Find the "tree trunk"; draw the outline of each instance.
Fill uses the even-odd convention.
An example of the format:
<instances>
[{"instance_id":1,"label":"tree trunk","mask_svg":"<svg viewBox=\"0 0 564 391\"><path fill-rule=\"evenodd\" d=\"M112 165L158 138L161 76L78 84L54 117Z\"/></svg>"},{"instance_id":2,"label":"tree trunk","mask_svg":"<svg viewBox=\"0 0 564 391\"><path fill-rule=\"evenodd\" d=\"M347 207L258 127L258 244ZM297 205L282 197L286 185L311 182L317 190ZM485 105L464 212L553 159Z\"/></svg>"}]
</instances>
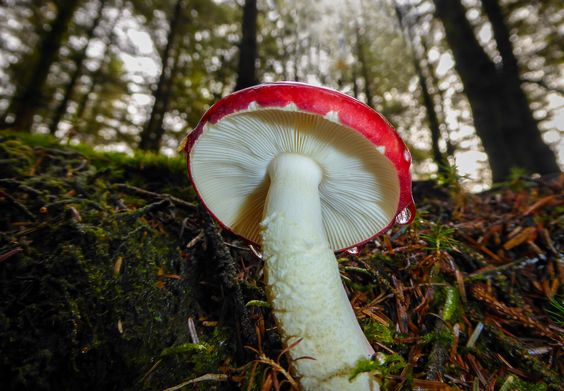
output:
<instances>
[{"instance_id":1,"label":"tree trunk","mask_svg":"<svg viewBox=\"0 0 564 391\"><path fill-rule=\"evenodd\" d=\"M4 123L0 124L0 128L5 128L10 127L16 130L29 132L33 123L33 118L42 103L42 91L48 75L50 67L55 60L62 43L70 22L80 0L61 0L57 8L57 14L51 25L49 30L44 33L40 42L36 50L38 54L38 59L30 73L30 78L17 90L11 103L9 112L13 114L14 119L13 123Z\"/></svg>"},{"instance_id":2,"label":"tree trunk","mask_svg":"<svg viewBox=\"0 0 564 391\"><path fill-rule=\"evenodd\" d=\"M141 139L138 147L143 150L158 151L160 147L161 140L163 133L162 125L168 104L168 99L166 91L169 82L173 76L172 72L174 67L172 63L174 62L173 51L174 42L177 34L181 19L183 0L177 0L171 17L170 26L166 44L161 57L162 67L160 75L154 95L154 102L151 114L141 134Z\"/></svg>"},{"instance_id":3,"label":"tree trunk","mask_svg":"<svg viewBox=\"0 0 564 391\"><path fill-rule=\"evenodd\" d=\"M115 36L113 33L123 14L124 8L122 7L119 12L114 18L108 29L103 41L104 50L101 56L102 60L98 68L90 74L90 84L84 94L78 99L78 103L76 111L73 116L72 123L72 127L66 136L68 143L79 132L83 129L82 125L85 113L87 112L92 96L103 77L103 73L107 65L111 60L111 48L114 43Z\"/></svg>"},{"instance_id":4,"label":"tree trunk","mask_svg":"<svg viewBox=\"0 0 564 391\"><path fill-rule=\"evenodd\" d=\"M438 98L439 102L439 106L435 105L437 116L444 125L445 127L445 131L441 132L446 145L446 150L444 154L445 158L454 158L456 147L452 144L448 127L445 121L446 116L444 106L445 99L444 92L440 87L440 81L431 63L427 59L425 63L427 75L429 77L431 86L430 90L434 92ZM421 44L424 55L426 59L429 52L429 47L424 37L421 40Z\"/></svg>"},{"instance_id":5,"label":"tree trunk","mask_svg":"<svg viewBox=\"0 0 564 391\"><path fill-rule=\"evenodd\" d=\"M482 0L482 6L491 24L497 48L502 58L502 67L499 73L507 99L505 103L512 122L512 128L521 128L523 132L518 132L514 135L519 138L519 142L521 153L515 156L517 164L531 172L548 173L560 172L554 152L544 143L536 121L533 116L529 103L521 85L521 76L518 62L513 52L513 48L510 39L510 31L505 21L503 13L498 0Z\"/></svg>"},{"instance_id":6,"label":"tree trunk","mask_svg":"<svg viewBox=\"0 0 564 391\"><path fill-rule=\"evenodd\" d=\"M365 95L366 104L371 107L373 107L373 100L370 74L365 56L364 50L364 46L361 31L357 21L355 25L356 51L357 58L360 65L360 71L364 82L363 84L364 86L363 91Z\"/></svg>"},{"instance_id":7,"label":"tree trunk","mask_svg":"<svg viewBox=\"0 0 564 391\"><path fill-rule=\"evenodd\" d=\"M401 28L402 34L405 30L407 36L403 38L411 49L412 61L418 80L420 90L424 106L425 106L427 119L431 135L431 143L433 159L437 167L439 173L445 173L447 170L448 162L440 149L440 143L441 133L439 120L435 108L434 101L429 89L428 83L420 64L421 59L416 50L412 24L408 21L404 21L404 16L401 9L394 3L397 18Z\"/></svg>"},{"instance_id":8,"label":"tree trunk","mask_svg":"<svg viewBox=\"0 0 564 391\"><path fill-rule=\"evenodd\" d=\"M359 91L358 80L357 69L356 64L351 64L351 74L353 93L353 97L356 99L360 98L359 97Z\"/></svg>"},{"instance_id":9,"label":"tree trunk","mask_svg":"<svg viewBox=\"0 0 564 391\"><path fill-rule=\"evenodd\" d=\"M96 29L101 21L106 0L100 0L96 16L91 26L88 30L86 36L86 43L84 46L75 57L75 68L65 89L63 98L57 107L50 126L50 134L54 135L58 128L60 122L67 111L68 105L73 94L75 86L82 74L83 68L83 63L87 55L87 51Z\"/></svg>"},{"instance_id":10,"label":"tree trunk","mask_svg":"<svg viewBox=\"0 0 564 391\"><path fill-rule=\"evenodd\" d=\"M454 56L456 69L461 79L472 110L476 131L481 140L488 157L494 183L507 179L513 168L520 167L532 172L546 174L560 171L553 153L543 141L540 132L529 107L526 98L512 72L505 74L503 68L498 69L481 47L465 14L466 10L459 0L434 0L437 15L444 25L447 40ZM491 25L502 23L504 27L494 26L496 36L508 32L502 19L498 20L494 19ZM504 39L509 37L495 36L501 42L500 46L504 47Z\"/></svg>"},{"instance_id":11,"label":"tree trunk","mask_svg":"<svg viewBox=\"0 0 564 391\"><path fill-rule=\"evenodd\" d=\"M299 74L299 70L301 50L301 44L299 32L300 32L299 19L299 15L296 10L295 24L293 33L294 37L293 65L293 81L299 82L300 80Z\"/></svg>"},{"instance_id":12,"label":"tree trunk","mask_svg":"<svg viewBox=\"0 0 564 391\"><path fill-rule=\"evenodd\" d=\"M257 84L256 73L257 43L257 0L245 0L242 23L242 37L239 53L238 75L235 90L238 90L252 86Z\"/></svg>"}]
</instances>

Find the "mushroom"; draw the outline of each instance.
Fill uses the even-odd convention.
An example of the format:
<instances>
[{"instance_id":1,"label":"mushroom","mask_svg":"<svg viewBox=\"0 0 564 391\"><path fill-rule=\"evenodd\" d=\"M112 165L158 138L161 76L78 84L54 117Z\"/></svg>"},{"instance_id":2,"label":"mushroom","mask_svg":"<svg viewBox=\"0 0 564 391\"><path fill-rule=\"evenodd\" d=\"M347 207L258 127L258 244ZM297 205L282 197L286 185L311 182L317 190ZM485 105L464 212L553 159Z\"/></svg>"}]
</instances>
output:
<instances>
[{"instance_id":1,"label":"mushroom","mask_svg":"<svg viewBox=\"0 0 564 391\"><path fill-rule=\"evenodd\" d=\"M334 252L349 249L369 241L396 223L410 223L414 215L409 171L411 156L405 145L387 121L368 106L344 94L326 88L291 82L280 82L260 85L236 92L220 100L207 111L187 140L188 170L196 192L206 208L224 228L254 244L262 245L267 293L280 333L287 347L301 339L290 351L293 370L303 390L378 390L378 383L365 372L349 381L353 369L359 360L370 358L375 352L361 330L343 286Z\"/></svg>"}]
</instances>

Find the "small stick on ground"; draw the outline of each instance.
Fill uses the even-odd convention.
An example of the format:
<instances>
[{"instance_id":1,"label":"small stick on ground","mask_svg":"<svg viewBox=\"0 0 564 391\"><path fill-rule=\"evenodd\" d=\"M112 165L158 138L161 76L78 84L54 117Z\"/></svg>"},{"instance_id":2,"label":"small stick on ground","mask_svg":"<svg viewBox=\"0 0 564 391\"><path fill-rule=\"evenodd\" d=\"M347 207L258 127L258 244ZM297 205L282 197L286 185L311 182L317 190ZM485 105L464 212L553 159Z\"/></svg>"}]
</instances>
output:
<instances>
[{"instance_id":1,"label":"small stick on ground","mask_svg":"<svg viewBox=\"0 0 564 391\"><path fill-rule=\"evenodd\" d=\"M137 187L129 185L122 183L113 184L112 187L127 193L131 194L135 194L143 196L161 199L167 199L171 201L175 206L185 208L191 210L195 209L196 205L175 197L168 194L164 194L153 192Z\"/></svg>"},{"instance_id":2,"label":"small stick on ground","mask_svg":"<svg viewBox=\"0 0 564 391\"><path fill-rule=\"evenodd\" d=\"M206 381L226 381L228 380L228 376L224 374L206 374L204 375L194 379L189 380L172 387L168 388L162 391L174 391L182 388L188 385Z\"/></svg>"},{"instance_id":3,"label":"small stick on ground","mask_svg":"<svg viewBox=\"0 0 564 391\"><path fill-rule=\"evenodd\" d=\"M36 215L31 212L27 207L18 201L12 196L4 191L0 190L0 196L3 196L12 203L19 209L29 218L32 220L36 220Z\"/></svg>"}]
</instances>

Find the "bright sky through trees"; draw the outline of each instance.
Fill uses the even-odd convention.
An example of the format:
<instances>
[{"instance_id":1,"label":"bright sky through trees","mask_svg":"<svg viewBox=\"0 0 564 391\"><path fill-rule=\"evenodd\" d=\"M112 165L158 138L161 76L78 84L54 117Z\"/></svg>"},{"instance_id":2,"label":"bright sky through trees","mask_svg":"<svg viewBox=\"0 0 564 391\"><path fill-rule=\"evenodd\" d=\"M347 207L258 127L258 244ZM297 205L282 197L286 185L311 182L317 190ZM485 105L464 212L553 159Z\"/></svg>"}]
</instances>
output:
<instances>
[{"instance_id":1,"label":"bright sky through trees","mask_svg":"<svg viewBox=\"0 0 564 391\"><path fill-rule=\"evenodd\" d=\"M419 100L421 92L411 63L413 54L401 33L391 0L325 0L306 2L295 0L264 0L258 2L258 79L263 82L282 80L298 80L335 88L371 104L391 121L413 150L416 158L415 177L424 178L435 174L436 166L428 153L431 143L424 108ZM153 91L162 71L161 54L165 44L173 1L150 5L133 2L122 5L107 0L101 25L92 39L87 43L82 32L92 19L97 2L82 5L75 14L68 41L63 46L49 76L46 94L53 94L52 108L61 96L69 70L73 70L73 52L88 44L85 71L56 134L63 139L78 126L72 115L85 108L99 129L98 148L130 151L155 102ZM186 16L176 52L182 74L177 75L170 107L163 120L165 131L161 152L174 154L179 139L198 119L209 105L233 89L240 34L240 6L224 1L202 0L184 3ZM470 179L465 183L475 191L489 186L488 159L475 133L470 110L440 23L433 16L433 1L396 0L414 27L416 50L431 86L434 102L438 109L443 138L438 145L445 153L449 143L454 145L451 162L457 165L459 175ZM560 166L564 165L564 98L560 94L563 81L555 76L562 67L548 61L542 46L534 42L545 40L548 46L552 29L562 17L537 6L525 5L513 7L508 21L514 25L512 39L514 50L523 66L525 79L535 81L524 84L545 140L557 153ZM41 37L33 33L23 41L21 31L30 30L37 19L46 23L53 19L55 7L38 14L31 4L15 4L0 7L2 46L0 60L0 112L5 112L16 85L13 75ZM468 0L466 15L474 27L477 39L495 63L501 61L494 42L491 25L482 13L479 0ZM91 79L98 70L110 66L124 85L108 90ZM37 113L34 126L37 132L48 132L48 109ZM97 114L94 103L78 96L86 91L92 99L101 99L106 93L107 112ZM530 20L538 25L537 30L526 23ZM85 141L82 136L69 142Z\"/></svg>"}]
</instances>

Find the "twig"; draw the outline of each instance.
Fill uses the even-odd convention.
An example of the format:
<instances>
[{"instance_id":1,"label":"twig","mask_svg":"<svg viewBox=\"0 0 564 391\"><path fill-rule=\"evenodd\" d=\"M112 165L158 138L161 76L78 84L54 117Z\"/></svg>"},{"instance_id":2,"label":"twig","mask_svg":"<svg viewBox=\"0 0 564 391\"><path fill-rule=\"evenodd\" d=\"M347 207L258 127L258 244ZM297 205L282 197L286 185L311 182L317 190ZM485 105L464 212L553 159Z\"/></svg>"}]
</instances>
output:
<instances>
[{"instance_id":1,"label":"twig","mask_svg":"<svg viewBox=\"0 0 564 391\"><path fill-rule=\"evenodd\" d=\"M192 343L197 344L199 344L199 340L197 332L194 321L192 317L189 317L187 321L187 325L190 337L191 337Z\"/></svg>"},{"instance_id":2,"label":"twig","mask_svg":"<svg viewBox=\"0 0 564 391\"><path fill-rule=\"evenodd\" d=\"M467 282L481 280L491 278L503 272L510 271L510 270L522 268L529 265L533 265L540 261L541 259L537 257L533 258L529 258L512 262L490 269L475 272L467 276L464 280Z\"/></svg>"},{"instance_id":3,"label":"twig","mask_svg":"<svg viewBox=\"0 0 564 391\"><path fill-rule=\"evenodd\" d=\"M43 152L41 151L52 154L57 154L62 155L67 157L74 156L84 156L80 152L72 150L65 150L56 148L42 147L38 147L34 149L36 150L34 151Z\"/></svg>"},{"instance_id":4,"label":"twig","mask_svg":"<svg viewBox=\"0 0 564 391\"><path fill-rule=\"evenodd\" d=\"M133 218L137 218L148 213L164 208L170 207L172 204L169 199L162 199L162 200L152 203L128 213L128 212L118 215L118 217Z\"/></svg>"},{"instance_id":5,"label":"twig","mask_svg":"<svg viewBox=\"0 0 564 391\"><path fill-rule=\"evenodd\" d=\"M174 391L180 389L185 386L188 385L202 382L207 381L226 381L228 380L228 376L224 374L206 374L204 375L194 379L189 380L172 387L164 389L163 391Z\"/></svg>"},{"instance_id":6,"label":"twig","mask_svg":"<svg viewBox=\"0 0 564 391\"><path fill-rule=\"evenodd\" d=\"M16 248L9 250L1 254L0 255L0 263L5 261L11 257L20 253L24 251L21 247L16 247Z\"/></svg>"},{"instance_id":7,"label":"twig","mask_svg":"<svg viewBox=\"0 0 564 391\"><path fill-rule=\"evenodd\" d=\"M445 371L445 364L449 356L449 346L442 340L439 337L433 344L431 351L429 355L426 369L427 375L425 379L437 381L441 380ZM433 332L437 334L443 333L449 329L445 325L442 319L435 321L435 327Z\"/></svg>"},{"instance_id":8,"label":"twig","mask_svg":"<svg viewBox=\"0 0 564 391\"><path fill-rule=\"evenodd\" d=\"M12 196L4 191L0 191L0 195L4 196L7 199L11 202L19 209L28 217L33 220L37 219L36 218L35 214L34 214L24 205L18 201Z\"/></svg>"},{"instance_id":9,"label":"twig","mask_svg":"<svg viewBox=\"0 0 564 391\"><path fill-rule=\"evenodd\" d=\"M152 372L161 364L162 360L163 359L160 359L156 361L151 367L143 376L138 382L139 383L143 383Z\"/></svg>"},{"instance_id":10,"label":"twig","mask_svg":"<svg viewBox=\"0 0 564 391\"><path fill-rule=\"evenodd\" d=\"M159 193L153 192L137 187L129 185L122 183L118 183L111 186L127 193L131 193L140 195L150 197L161 199L167 199L171 201L175 206L183 207L192 210L198 205L188 202L178 198L165 193Z\"/></svg>"},{"instance_id":11,"label":"twig","mask_svg":"<svg viewBox=\"0 0 564 391\"><path fill-rule=\"evenodd\" d=\"M52 202L44 205L43 207L47 209L61 205L69 204L73 203L77 203L87 204L91 206L100 211L104 209L97 203L97 202L90 199L84 198L80 198L72 197L74 198L63 199Z\"/></svg>"},{"instance_id":12,"label":"twig","mask_svg":"<svg viewBox=\"0 0 564 391\"><path fill-rule=\"evenodd\" d=\"M186 248L191 248L195 246L198 242L204 238L204 232L200 230L199 234L192 239L190 241L186 246Z\"/></svg>"},{"instance_id":13,"label":"twig","mask_svg":"<svg viewBox=\"0 0 564 391\"><path fill-rule=\"evenodd\" d=\"M9 185L7 186L11 185L20 188L20 189L37 196L43 196L43 192L38 190L23 183L17 180L8 178L1 178L0 180L0 184Z\"/></svg>"},{"instance_id":14,"label":"twig","mask_svg":"<svg viewBox=\"0 0 564 391\"><path fill-rule=\"evenodd\" d=\"M467 348L474 348L475 345L478 339L484 328L484 324L482 322L478 322L478 323L469 338L466 345Z\"/></svg>"},{"instance_id":15,"label":"twig","mask_svg":"<svg viewBox=\"0 0 564 391\"><path fill-rule=\"evenodd\" d=\"M485 324L485 327L488 334L497 341L496 348L506 352L510 356L522 361L521 368L527 368L527 371L541 377L549 385L549 389L564 390L564 386L562 384L562 377L551 369L549 366L538 359L530 355L528 349L521 344L518 339L510 337L493 325ZM480 354L480 350L476 350L475 353Z\"/></svg>"},{"instance_id":16,"label":"twig","mask_svg":"<svg viewBox=\"0 0 564 391\"><path fill-rule=\"evenodd\" d=\"M233 248L237 250L249 252L252 250L248 247L244 247L233 244L228 242L224 242L225 245L231 248Z\"/></svg>"}]
</instances>

